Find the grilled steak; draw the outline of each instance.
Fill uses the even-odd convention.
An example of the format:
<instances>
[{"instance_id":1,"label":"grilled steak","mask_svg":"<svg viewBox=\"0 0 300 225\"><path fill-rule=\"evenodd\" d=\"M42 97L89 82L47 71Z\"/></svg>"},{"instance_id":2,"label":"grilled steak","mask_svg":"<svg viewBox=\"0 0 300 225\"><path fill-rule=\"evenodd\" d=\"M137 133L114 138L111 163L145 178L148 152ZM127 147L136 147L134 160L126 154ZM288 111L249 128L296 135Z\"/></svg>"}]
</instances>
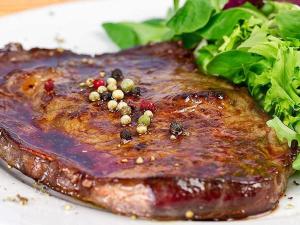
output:
<instances>
[{"instance_id":1,"label":"grilled steak","mask_svg":"<svg viewBox=\"0 0 300 225\"><path fill-rule=\"evenodd\" d=\"M248 94L246 89L234 86L222 80L199 74L193 61L192 53L182 48L180 43L162 43L124 51L114 54L106 54L93 57L75 54L69 51L38 49L26 51L20 45L10 44L0 51L0 157L23 173L59 192L104 208L116 213L150 218L165 219L225 220L231 218L240 218L274 209L285 189L294 155L287 146L279 143L273 131L265 125L269 117L260 110ZM79 88L79 83L89 78L99 77L99 71L105 71L108 78L111 70L120 68L125 77L133 79L140 88L141 96L127 95L125 100L133 107L133 136L130 142L121 144L120 133L123 128L120 124L120 114L109 112L105 101L91 103L88 98L88 90ZM140 136L134 132L135 119L139 114L139 104L142 99L150 100L156 104L156 110L148 134ZM175 121L180 122L186 134L170 139L169 125ZM49 78L55 83L53 93L45 92L44 85Z\"/></svg>"}]
</instances>

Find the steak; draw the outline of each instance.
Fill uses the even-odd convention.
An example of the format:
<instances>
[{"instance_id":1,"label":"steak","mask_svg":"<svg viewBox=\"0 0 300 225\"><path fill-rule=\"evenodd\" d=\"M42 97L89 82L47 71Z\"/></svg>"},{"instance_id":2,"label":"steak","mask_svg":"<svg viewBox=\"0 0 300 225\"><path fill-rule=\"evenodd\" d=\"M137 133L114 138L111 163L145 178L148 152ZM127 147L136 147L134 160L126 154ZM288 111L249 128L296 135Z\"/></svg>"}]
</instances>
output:
<instances>
[{"instance_id":1,"label":"steak","mask_svg":"<svg viewBox=\"0 0 300 225\"><path fill-rule=\"evenodd\" d=\"M265 125L270 116L262 112L249 95L245 88L234 86L223 80L198 73L191 51L183 49L180 43L166 42L122 51L118 53L95 56L80 55L61 49L33 49L26 51L18 44L10 44L0 51L0 157L11 166L19 170L24 174L57 191L119 214L167 220L180 219L209 220L221 220L242 218L274 209L286 187L288 177L292 171L291 164L295 152L290 150L286 144L279 143L274 132ZM140 87L141 96L127 95L125 101L131 104L133 111L133 125L127 129L133 130L133 139L127 143L121 143L120 134L123 128L120 124L120 114L109 112L106 101L90 102L87 89L80 89L79 84L89 78L100 77L99 73L104 70L108 79L112 70L119 68L126 78L130 78ZM154 102L156 110L148 133L140 136L135 133L135 119L139 114L139 105L142 100L148 100ZM170 138L169 125L176 120L184 126L185 135ZM45 91L44 86L48 79L54 80L54 92L49 93Z\"/></svg>"}]
</instances>

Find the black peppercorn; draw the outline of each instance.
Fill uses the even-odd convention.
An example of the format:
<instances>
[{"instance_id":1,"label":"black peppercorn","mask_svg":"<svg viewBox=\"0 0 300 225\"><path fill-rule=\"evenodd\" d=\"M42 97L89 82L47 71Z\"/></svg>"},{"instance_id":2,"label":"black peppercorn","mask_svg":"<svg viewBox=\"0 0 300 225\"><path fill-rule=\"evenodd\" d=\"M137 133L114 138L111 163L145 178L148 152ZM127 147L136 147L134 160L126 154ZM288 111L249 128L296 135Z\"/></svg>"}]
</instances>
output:
<instances>
[{"instance_id":1,"label":"black peppercorn","mask_svg":"<svg viewBox=\"0 0 300 225\"><path fill-rule=\"evenodd\" d=\"M101 95L101 99L105 101L108 101L112 99L112 94L110 92L106 92Z\"/></svg>"},{"instance_id":2,"label":"black peppercorn","mask_svg":"<svg viewBox=\"0 0 300 225\"><path fill-rule=\"evenodd\" d=\"M141 96L141 88L139 87L134 87L134 88L131 93L132 93L133 96Z\"/></svg>"},{"instance_id":3,"label":"black peppercorn","mask_svg":"<svg viewBox=\"0 0 300 225\"><path fill-rule=\"evenodd\" d=\"M120 138L123 140L132 140L132 135L130 131L125 129L121 131L120 134Z\"/></svg>"},{"instance_id":4,"label":"black peppercorn","mask_svg":"<svg viewBox=\"0 0 300 225\"><path fill-rule=\"evenodd\" d=\"M181 123L174 121L172 123L171 121L169 132L170 130L170 133L177 136L182 134L183 132L183 125Z\"/></svg>"},{"instance_id":5,"label":"black peppercorn","mask_svg":"<svg viewBox=\"0 0 300 225\"><path fill-rule=\"evenodd\" d=\"M114 69L111 74L111 77L117 80L118 81L122 80L124 77L122 71L119 69Z\"/></svg>"}]
</instances>

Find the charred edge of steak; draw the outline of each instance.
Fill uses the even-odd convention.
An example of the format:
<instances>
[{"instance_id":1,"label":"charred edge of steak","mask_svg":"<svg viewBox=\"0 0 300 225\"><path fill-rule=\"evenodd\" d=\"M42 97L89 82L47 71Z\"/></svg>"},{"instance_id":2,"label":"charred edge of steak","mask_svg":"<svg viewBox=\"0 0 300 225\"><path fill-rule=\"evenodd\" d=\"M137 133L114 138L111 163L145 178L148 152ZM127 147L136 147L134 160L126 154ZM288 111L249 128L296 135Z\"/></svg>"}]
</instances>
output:
<instances>
[{"instance_id":1,"label":"charred edge of steak","mask_svg":"<svg viewBox=\"0 0 300 225\"><path fill-rule=\"evenodd\" d=\"M165 220L176 219L186 219L186 212L191 210L194 214L193 220L222 220L242 218L252 215L258 214L275 208L285 188L288 176L284 173L275 175L273 179L265 180L255 183L248 183L229 180L211 180L201 181L196 178L160 178L158 177L142 179L101 179L93 177L70 165L64 160L56 158L46 158L35 151L30 149L26 149L4 129L0 127L0 157L13 167L42 184L46 185L55 190L70 196L93 204L119 214L126 215L134 215L145 218L153 218Z\"/></svg>"}]
</instances>

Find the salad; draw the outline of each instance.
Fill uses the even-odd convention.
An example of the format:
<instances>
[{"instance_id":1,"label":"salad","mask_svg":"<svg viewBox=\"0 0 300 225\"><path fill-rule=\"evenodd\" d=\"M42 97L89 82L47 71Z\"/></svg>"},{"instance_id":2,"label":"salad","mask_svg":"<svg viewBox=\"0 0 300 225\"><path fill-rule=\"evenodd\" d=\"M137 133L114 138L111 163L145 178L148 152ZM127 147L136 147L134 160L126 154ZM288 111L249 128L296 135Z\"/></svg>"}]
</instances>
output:
<instances>
[{"instance_id":1,"label":"salad","mask_svg":"<svg viewBox=\"0 0 300 225\"><path fill-rule=\"evenodd\" d=\"M200 71L208 75L222 77L236 84L247 86L250 93L264 110L273 117L266 124L275 130L280 141L286 142L290 145L300 143L300 7L300 1L295 0L288 2L253 0L251 1L237 0L186 0L183 4L178 0L174 0L173 7L168 10L166 18L152 19L138 23L134 22L104 23L103 27L109 36L121 49L125 49L144 44L172 40L181 40L186 48L193 49L196 62ZM300 154L293 163L294 170L300 170Z\"/></svg>"}]
</instances>

